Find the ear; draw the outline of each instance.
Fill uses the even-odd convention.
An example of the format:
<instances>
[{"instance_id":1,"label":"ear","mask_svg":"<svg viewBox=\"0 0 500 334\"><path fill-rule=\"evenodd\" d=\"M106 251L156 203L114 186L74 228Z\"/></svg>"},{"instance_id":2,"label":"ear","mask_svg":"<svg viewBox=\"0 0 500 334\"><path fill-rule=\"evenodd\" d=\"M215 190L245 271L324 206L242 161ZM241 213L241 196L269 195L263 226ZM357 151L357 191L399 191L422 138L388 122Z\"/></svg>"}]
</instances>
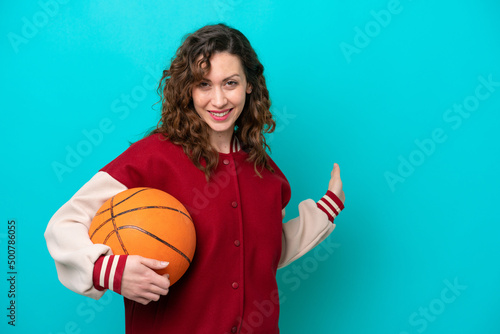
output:
<instances>
[{"instance_id":1,"label":"ear","mask_svg":"<svg viewBox=\"0 0 500 334\"><path fill-rule=\"evenodd\" d=\"M248 83L247 86L246 93L249 94L252 92L252 85Z\"/></svg>"}]
</instances>

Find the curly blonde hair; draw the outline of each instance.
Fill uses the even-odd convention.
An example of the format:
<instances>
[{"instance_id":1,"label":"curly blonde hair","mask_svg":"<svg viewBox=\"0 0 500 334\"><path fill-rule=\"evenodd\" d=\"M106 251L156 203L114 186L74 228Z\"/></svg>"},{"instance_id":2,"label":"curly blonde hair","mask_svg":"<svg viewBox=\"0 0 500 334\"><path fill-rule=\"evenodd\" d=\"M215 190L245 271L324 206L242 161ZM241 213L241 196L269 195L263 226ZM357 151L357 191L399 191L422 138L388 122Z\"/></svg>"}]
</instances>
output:
<instances>
[{"instance_id":1,"label":"curly blonde hair","mask_svg":"<svg viewBox=\"0 0 500 334\"><path fill-rule=\"evenodd\" d=\"M235 135L239 140L243 148L248 154L248 161L253 162L256 174L260 176L259 169L266 168L274 173L265 150L270 149L263 134L273 132L275 128L275 122L270 111L271 102L263 73L264 68L247 38L239 31L224 24L205 26L191 34L187 35L171 61L170 68L164 70L157 90L161 100L161 118L156 128L150 134L161 133L173 143L182 146L184 151L199 170L204 172L208 180L212 172L218 164L219 153L211 146L209 139L209 127L199 116L195 110L192 98L192 88L198 82L210 71L210 59L212 55L221 52L227 52L240 58L247 81L252 86L252 92L246 96L245 104L241 114L235 124Z\"/></svg>"}]
</instances>

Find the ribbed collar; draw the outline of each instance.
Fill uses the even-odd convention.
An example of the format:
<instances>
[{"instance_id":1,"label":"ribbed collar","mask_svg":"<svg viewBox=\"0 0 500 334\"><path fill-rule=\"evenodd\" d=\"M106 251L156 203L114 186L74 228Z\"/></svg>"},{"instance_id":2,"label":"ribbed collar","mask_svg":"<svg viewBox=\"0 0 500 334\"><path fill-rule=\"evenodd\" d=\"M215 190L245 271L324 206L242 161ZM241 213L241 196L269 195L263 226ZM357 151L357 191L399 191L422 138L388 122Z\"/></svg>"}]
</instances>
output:
<instances>
[{"instance_id":1,"label":"ribbed collar","mask_svg":"<svg viewBox=\"0 0 500 334\"><path fill-rule=\"evenodd\" d=\"M240 142L236 136L234 134L231 140L230 147L230 153L235 153L241 150L241 146Z\"/></svg>"}]
</instances>

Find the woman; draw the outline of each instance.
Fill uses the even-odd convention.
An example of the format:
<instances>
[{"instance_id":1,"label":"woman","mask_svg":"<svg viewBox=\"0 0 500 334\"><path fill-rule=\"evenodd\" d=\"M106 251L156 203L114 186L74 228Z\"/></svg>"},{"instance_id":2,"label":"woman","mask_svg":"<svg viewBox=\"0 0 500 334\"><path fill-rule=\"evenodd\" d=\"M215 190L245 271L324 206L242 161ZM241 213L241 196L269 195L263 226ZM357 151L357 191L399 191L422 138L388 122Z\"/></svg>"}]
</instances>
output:
<instances>
[{"instance_id":1,"label":"woman","mask_svg":"<svg viewBox=\"0 0 500 334\"><path fill-rule=\"evenodd\" d=\"M263 67L245 36L238 31L223 24L204 27L188 36L178 50L168 70L164 71L159 88L162 98L162 116L157 128L147 137L137 142L101 170L70 199L52 218L45 234L49 250L55 261L60 280L67 287L81 294L98 299L107 288L125 296L126 328L127 333L278 333L279 299L276 280L277 269L291 263L325 239L334 229L333 219L343 208L344 197L338 164L333 168L327 194L318 202L307 200L299 204L299 216L283 225L284 209L290 198L290 187L285 177L265 151L267 147L263 133L273 131L275 124L269 111L270 101L263 74ZM152 187L168 192L184 204L192 216L197 236L196 254L186 274L170 290L168 275L160 276L153 270L167 267L167 263L135 256L113 256L108 246L91 243L88 236L89 225L98 208L109 198L121 191L135 187Z\"/></svg>"}]
</instances>

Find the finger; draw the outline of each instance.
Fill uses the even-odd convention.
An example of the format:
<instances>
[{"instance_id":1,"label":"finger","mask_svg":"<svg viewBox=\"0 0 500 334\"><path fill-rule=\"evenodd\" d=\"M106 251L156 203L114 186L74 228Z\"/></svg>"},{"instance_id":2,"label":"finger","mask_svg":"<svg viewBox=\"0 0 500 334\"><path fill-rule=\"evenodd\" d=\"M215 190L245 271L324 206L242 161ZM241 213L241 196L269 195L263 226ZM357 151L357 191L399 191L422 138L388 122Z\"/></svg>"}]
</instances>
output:
<instances>
[{"instance_id":1,"label":"finger","mask_svg":"<svg viewBox=\"0 0 500 334\"><path fill-rule=\"evenodd\" d=\"M336 163L333 164L332 173L340 173L340 168L338 164Z\"/></svg>"},{"instance_id":2,"label":"finger","mask_svg":"<svg viewBox=\"0 0 500 334\"><path fill-rule=\"evenodd\" d=\"M340 178L340 168L338 164L336 163L335 162L331 173L331 177L334 178Z\"/></svg>"},{"instance_id":3,"label":"finger","mask_svg":"<svg viewBox=\"0 0 500 334\"><path fill-rule=\"evenodd\" d=\"M143 305L147 305L151 300L148 300L144 298L139 297L132 299L132 300L139 303Z\"/></svg>"},{"instance_id":4,"label":"finger","mask_svg":"<svg viewBox=\"0 0 500 334\"><path fill-rule=\"evenodd\" d=\"M143 290L134 295L128 298L143 304L145 303L143 302L156 301L160 298L160 295L159 294Z\"/></svg>"},{"instance_id":5,"label":"finger","mask_svg":"<svg viewBox=\"0 0 500 334\"><path fill-rule=\"evenodd\" d=\"M142 295L143 298L151 301L158 301L160 297L160 295L159 294L151 293L146 293Z\"/></svg>"},{"instance_id":6,"label":"finger","mask_svg":"<svg viewBox=\"0 0 500 334\"><path fill-rule=\"evenodd\" d=\"M169 263L170 262L160 261L155 259L145 258L141 258L141 263L149 268L154 269L162 269L167 267Z\"/></svg>"},{"instance_id":7,"label":"finger","mask_svg":"<svg viewBox=\"0 0 500 334\"><path fill-rule=\"evenodd\" d=\"M158 287L162 289L168 289L170 286L170 281L167 275L169 274L161 275L155 273L154 272L150 279L150 283L153 285Z\"/></svg>"},{"instance_id":8,"label":"finger","mask_svg":"<svg viewBox=\"0 0 500 334\"><path fill-rule=\"evenodd\" d=\"M170 282L168 281L165 285L163 281L162 283L157 285L157 284L152 283L148 288L147 291L156 294L166 295L168 292L170 286Z\"/></svg>"},{"instance_id":9,"label":"finger","mask_svg":"<svg viewBox=\"0 0 500 334\"><path fill-rule=\"evenodd\" d=\"M133 300L141 304L146 305L153 301L158 301L160 297L160 296L152 294L147 294L149 295L138 296L132 299Z\"/></svg>"}]
</instances>

